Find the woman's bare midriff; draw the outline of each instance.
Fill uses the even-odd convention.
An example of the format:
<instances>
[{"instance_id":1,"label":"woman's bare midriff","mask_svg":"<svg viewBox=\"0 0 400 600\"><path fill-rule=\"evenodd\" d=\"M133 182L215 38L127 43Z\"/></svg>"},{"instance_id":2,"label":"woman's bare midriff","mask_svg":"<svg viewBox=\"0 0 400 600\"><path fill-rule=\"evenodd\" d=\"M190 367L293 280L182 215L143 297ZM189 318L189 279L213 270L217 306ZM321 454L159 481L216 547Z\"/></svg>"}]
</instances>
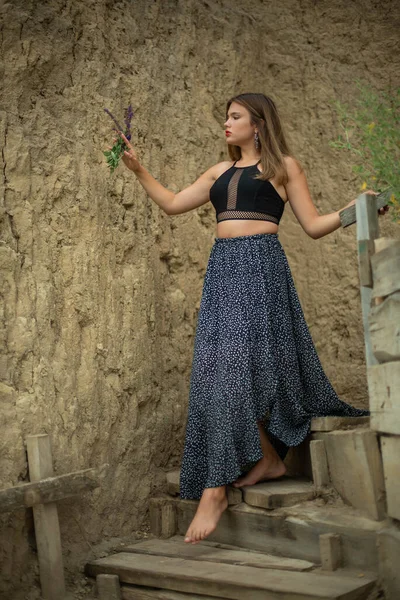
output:
<instances>
[{"instance_id":1,"label":"woman's bare midriff","mask_svg":"<svg viewBox=\"0 0 400 600\"><path fill-rule=\"evenodd\" d=\"M277 233L279 228L275 223L248 219L231 219L233 220L228 220L217 223L216 234L217 237L233 237L249 235L254 235L260 233Z\"/></svg>"}]
</instances>

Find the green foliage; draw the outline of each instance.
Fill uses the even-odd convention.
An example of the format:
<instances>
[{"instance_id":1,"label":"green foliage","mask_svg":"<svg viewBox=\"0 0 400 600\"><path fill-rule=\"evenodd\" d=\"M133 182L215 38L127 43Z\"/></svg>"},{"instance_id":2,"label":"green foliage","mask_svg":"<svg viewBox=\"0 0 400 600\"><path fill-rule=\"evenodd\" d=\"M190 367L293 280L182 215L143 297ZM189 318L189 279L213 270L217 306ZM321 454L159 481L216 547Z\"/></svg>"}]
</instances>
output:
<instances>
[{"instance_id":1,"label":"green foliage","mask_svg":"<svg viewBox=\"0 0 400 600\"><path fill-rule=\"evenodd\" d=\"M122 138L117 134L123 131L123 129L113 114L108 108L104 108L104 110L110 117L116 126L113 130L118 136L114 144L111 149L103 152L106 158L111 174L118 165L121 158L125 150L129 150ZM131 139L131 121L134 114L131 103L124 111L124 121L125 129L124 134L128 141Z\"/></svg>"},{"instance_id":2,"label":"green foliage","mask_svg":"<svg viewBox=\"0 0 400 600\"><path fill-rule=\"evenodd\" d=\"M104 151L103 153L106 157L107 163L110 169L110 173L113 173L119 163L120 159L127 147L125 143L122 138L123 137L118 136L117 140L114 144L111 150Z\"/></svg>"},{"instance_id":3,"label":"green foliage","mask_svg":"<svg viewBox=\"0 0 400 600\"><path fill-rule=\"evenodd\" d=\"M352 166L353 171L360 176L360 191L371 189L380 193L391 187L392 193L388 202L393 221L400 222L400 89L381 92L374 92L369 85L364 85L357 79L356 84L359 91L359 97L354 99L351 107L336 100L331 101L336 108L342 133L337 140L328 142L331 147L342 149L351 153L355 162Z\"/></svg>"}]
</instances>

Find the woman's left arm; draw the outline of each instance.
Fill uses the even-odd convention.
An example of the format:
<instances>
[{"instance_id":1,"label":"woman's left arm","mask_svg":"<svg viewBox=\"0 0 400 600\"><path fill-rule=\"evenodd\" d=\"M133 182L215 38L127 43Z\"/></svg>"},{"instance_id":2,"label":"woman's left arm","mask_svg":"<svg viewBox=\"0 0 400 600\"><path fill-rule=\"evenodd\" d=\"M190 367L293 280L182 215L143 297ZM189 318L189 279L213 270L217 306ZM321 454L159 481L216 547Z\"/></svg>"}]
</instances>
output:
<instances>
[{"instance_id":1,"label":"woman's left arm","mask_svg":"<svg viewBox=\"0 0 400 600\"><path fill-rule=\"evenodd\" d=\"M324 215L319 215L310 194L305 174L299 162L292 157L286 157L286 164L288 175L288 181L285 186L291 207L297 219L305 232L314 239L318 239L340 228L341 224L339 214L340 210ZM356 198L343 207L344 208L350 206L356 202ZM388 207L379 210L380 215L386 212ZM365 193L376 194L378 193L367 189Z\"/></svg>"}]
</instances>

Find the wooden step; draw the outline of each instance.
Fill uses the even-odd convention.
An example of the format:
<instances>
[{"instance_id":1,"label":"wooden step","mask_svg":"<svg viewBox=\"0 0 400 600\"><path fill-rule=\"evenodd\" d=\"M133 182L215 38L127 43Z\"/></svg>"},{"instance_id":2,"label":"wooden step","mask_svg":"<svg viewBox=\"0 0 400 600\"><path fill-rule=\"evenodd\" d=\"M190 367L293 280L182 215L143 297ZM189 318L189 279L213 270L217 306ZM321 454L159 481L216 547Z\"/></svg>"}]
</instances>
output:
<instances>
[{"instance_id":1,"label":"wooden step","mask_svg":"<svg viewBox=\"0 0 400 600\"><path fill-rule=\"evenodd\" d=\"M221 548L218 544L206 541L196 544L185 544L183 536L175 536L165 540L159 539L147 540L143 542L139 542L124 548L124 552L149 554L179 558L195 559L201 561L217 562L262 568L269 568L293 571L309 571L316 566L311 562L303 560L276 556L264 553L246 550L242 548Z\"/></svg>"},{"instance_id":2,"label":"wooden step","mask_svg":"<svg viewBox=\"0 0 400 600\"><path fill-rule=\"evenodd\" d=\"M320 564L320 535L326 533L335 533L341 535L341 545L344 565L376 571L378 560L376 540L377 532L388 525L387 521L375 521L364 516L353 507L324 505L318 506L312 501L294 506L270 510L253 507L244 503L228 508L223 514L216 529L207 539L211 541L288 557L306 560ZM176 533L184 536L197 509L198 501L182 500L170 498L169 502L174 503L176 518Z\"/></svg>"},{"instance_id":3,"label":"wooden step","mask_svg":"<svg viewBox=\"0 0 400 600\"><path fill-rule=\"evenodd\" d=\"M121 585L120 590L120 596L121 600L215 600L215 595L214 597L206 595L191 594L161 589L130 585Z\"/></svg>"},{"instance_id":4,"label":"wooden step","mask_svg":"<svg viewBox=\"0 0 400 600\"><path fill-rule=\"evenodd\" d=\"M174 496L179 495L180 487L180 469L176 469L166 473L167 491L170 495ZM228 504L233 505L238 504L242 502L242 493L241 489L232 487L228 485L227 490Z\"/></svg>"},{"instance_id":5,"label":"wooden step","mask_svg":"<svg viewBox=\"0 0 400 600\"><path fill-rule=\"evenodd\" d=\"M370 416L353 417L331 416L327 416L325 417L314 417L311 421L311 425L310 432L332 431L341 429L345 429L355 427L363 426L367 427L370 422Z\"/></svg>"},{"instance_id":6,"label":"wooden step","mask_svg":"<svg viewBox=\"0 0 400 600\"><path fill-rule=\"evenodd\" d=\"M288 506L312 499L317 495L313 482L305 477L292 477L284 476L278 479L266 482L258 483L252 486L246 486L242 488L227 487L228 499L229 506L241 503L243 500L250 505L268 509L272 509L284 506ZM167 488L168 493L174 496L179 495L179 484L180 470L174 470L166 473Z\"/></svg>"},{"instance_id":7,"label":"wooden step","mask_svg":"<svg viewBox=\"0 0 400 600\"><path fill-rule=\"evenodd\" d=\"M358 600L365 599L375 583L375 579L369 576L362 579L350 576L318 574L318 573L257 568L253 567L154 555L146 555L137 553L123 552L90 562L85 567L85 574L93 576L103 573L117 574L121 583L171 590L188 594L207 595L232 600L242 600L246 598L253 600L335 600Z\"/></svg>"},{"instance_id":8,"label":"wooden step","mask_svg":"<svg viewBox=\"0 0 400 600\"><path fill-rule=\"evenodd\" d=\"M313 483L305 478L296 478L282 477L282 478L266 482L258 483L252 486L246 486L242 488L244 502L252 506L268 509L273 509L281 507L290 506L305 501L313 499L317 494Z\"/></svg>"}]
</instances>

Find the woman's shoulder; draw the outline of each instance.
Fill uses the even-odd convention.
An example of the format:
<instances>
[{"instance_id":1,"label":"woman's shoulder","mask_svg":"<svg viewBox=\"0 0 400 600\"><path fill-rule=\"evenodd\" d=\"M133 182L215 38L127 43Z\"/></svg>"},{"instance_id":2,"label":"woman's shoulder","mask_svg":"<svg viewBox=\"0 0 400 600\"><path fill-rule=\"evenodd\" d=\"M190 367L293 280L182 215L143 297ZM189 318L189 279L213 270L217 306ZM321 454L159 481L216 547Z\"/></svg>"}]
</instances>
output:
<instances>
[{"instance_id":1,"label":"woman's shoulder","mask_svg":"<svg viewBox=\"0 0 400 600\"><path fill-rule=\"evenodd\" d=\"M215 164L212 168L215 180L217 179L227 170L233 165L235 161L231 160L225 160Z\"/></svg>"},{"instance_id":2,"label":"woman's shoulder","mask_svg":"<svg viewBox=\"0 0 400 600\"><path fill-rule=\"evenodd\" d=\"M225 160L215 164L214 166L216 169L221 168L226 168L231 166L237 161L229 160Z\"/></svg>"},{"instance_id":3,"label":"woman's shoulder","mask_svg":"<svg viewBox=\"0 0 400 600\"><path fill-rule=\"evenodd\" d=\"M287 170L288 176L294 175L298 174L303 171L303 168L301 163L298 159L291 155L284 155L283 158L286 170Z\"/></svg>"}]
</instances>

